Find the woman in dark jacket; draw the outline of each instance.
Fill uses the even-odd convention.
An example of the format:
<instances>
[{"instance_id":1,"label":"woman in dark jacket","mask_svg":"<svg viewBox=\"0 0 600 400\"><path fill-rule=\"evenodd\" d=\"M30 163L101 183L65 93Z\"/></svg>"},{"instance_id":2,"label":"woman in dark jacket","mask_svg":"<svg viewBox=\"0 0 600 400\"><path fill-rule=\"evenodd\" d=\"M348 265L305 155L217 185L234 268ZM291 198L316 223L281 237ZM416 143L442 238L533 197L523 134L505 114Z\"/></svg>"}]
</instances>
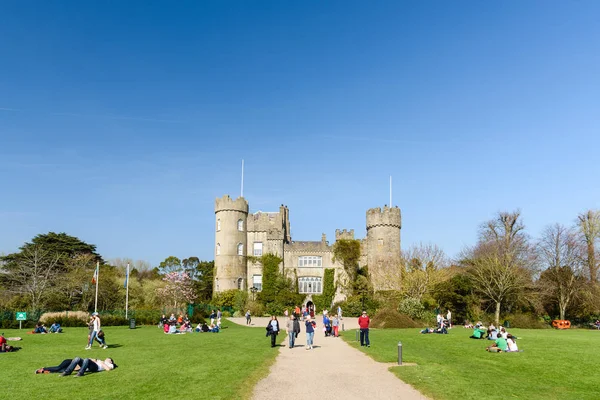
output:
<instances>
[{"instance_id":1,"label":"woman in dark jacket","mask_svg":"<svg viewBox=\"0 0 600 400\"><path fill-rule=\"evenodd\" d=\"M271 347L275 347L276 339L277 336L279 332L279 326L278 321L275 315L273 315L266 328L267 332L268 333L266 334L271 336Z\"/></svg>"}]
</instances>

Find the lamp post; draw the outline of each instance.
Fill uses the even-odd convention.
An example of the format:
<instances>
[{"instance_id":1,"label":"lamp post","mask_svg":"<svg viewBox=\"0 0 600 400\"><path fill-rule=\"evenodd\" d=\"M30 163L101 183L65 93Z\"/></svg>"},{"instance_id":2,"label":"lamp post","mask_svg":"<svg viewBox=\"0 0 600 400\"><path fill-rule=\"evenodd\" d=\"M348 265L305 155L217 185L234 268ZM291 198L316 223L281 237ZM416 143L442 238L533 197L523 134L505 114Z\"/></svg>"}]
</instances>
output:
<instances>
[{"instance_id":1,"label":"lamp post","mask_svg":"<svg viewBox=\"0 0 600 400\"><path fill-rule=\"evenodd\" d=\"M253 301L255 301L255 294L258 290L257 288L253 286L253 287L250 288L251 294L252 292Z\"/></svg>"}]
</instances>

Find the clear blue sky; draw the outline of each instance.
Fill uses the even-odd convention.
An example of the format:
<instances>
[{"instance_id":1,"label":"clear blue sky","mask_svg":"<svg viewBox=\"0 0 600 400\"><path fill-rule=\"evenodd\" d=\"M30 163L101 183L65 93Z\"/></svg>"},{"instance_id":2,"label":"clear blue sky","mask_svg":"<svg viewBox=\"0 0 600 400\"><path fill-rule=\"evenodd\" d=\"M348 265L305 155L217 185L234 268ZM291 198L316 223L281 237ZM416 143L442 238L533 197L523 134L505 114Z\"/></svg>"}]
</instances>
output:
<instances>
[{"instance_id":1,"label":"clear blue sky","mask_svg":"<svg viewBox=\"0 0 600 400\"><path fill-rule=\"evenodd\" d=\"M358 238L365 236L365 210L389 203L388 178L394 176L394 203L403 210L402 247L421 242L438 243L451 257L475 241L478 225L500 211L521 208L530 235L537 236L545 225L556 222L571 224L579 212L600 206L600 1L411 2L325 1L152 2L144 1L0 2L0 252L11 252L40 232L63 231L95 245L105 258L128 257L157 263L168 256L214 258L214 199L224 194L239 195L241 158L246 162L245 194L252 210L274 211L282 203L289 205L293 240L319 240L323 232L333 241L335 228L355 229Z\"/></svg>"}]
</instances>

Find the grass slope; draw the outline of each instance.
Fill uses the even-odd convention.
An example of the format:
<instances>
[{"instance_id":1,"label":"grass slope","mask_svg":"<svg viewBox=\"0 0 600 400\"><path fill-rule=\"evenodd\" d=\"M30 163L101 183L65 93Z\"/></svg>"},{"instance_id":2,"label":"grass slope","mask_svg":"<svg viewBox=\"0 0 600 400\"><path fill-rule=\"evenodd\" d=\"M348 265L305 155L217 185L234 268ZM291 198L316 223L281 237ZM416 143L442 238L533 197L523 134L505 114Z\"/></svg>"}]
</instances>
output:
<instances>
[{"instance_id":1,"label":"grass slope","mask_svg":"<svg viewBox=\"0 0 600 400\"><path fill-rule=\"evenodd\" d=\"M522 353L489 353L484 350L492 341L468 339L473 330L455 328L447 335L432 334L422 335L415 329L370 330L371 348L362 348L354 339L354 334L346 335L345 339L353 346L370 355L378 362L397 362L397 345L400 340L403 345L403 361L417 363L417 366L392 367L391 371L424 394L436 400L454 399L471 400L492 399L505 400L509 398L520 399L600 399L600 376L596 373L600 356L600 332L589 330L569 330L565 331L513 329L509 331L519 338L517 342Z\"/></svg>"},{"instance_id":2,"label":"grass slope","mask_svg":"<svg viewBox=\"0 0 600 400\"><path fill-rule=\"evenodd\" d=\"M166 335L156 327L146 326L133 330L123 327L106 327L105 332L109 349L100 349L96 343L92 350L84 350L87 337L87 328L65 328L64 334L30 335L18 330L4 330L5 336L21 336L23 341L10 343L23 348L16 353L0 353L0 373L3 383L0 398L12 399L23 398L42 398L62 399L85 398L108 399L163 399L169 397L194 397L214 399L248 398L257 380L266 375L278 352L272 348L262 329L247 328L225 321L223 332L216 334L210 333L178 335ZM113 371L87 375L83 378L61 377L57 374L35 375L34 371L40 367L57 365L64 359L76 356L94 358L112 357L119 367Z\"/></svg>"}]
</instances>

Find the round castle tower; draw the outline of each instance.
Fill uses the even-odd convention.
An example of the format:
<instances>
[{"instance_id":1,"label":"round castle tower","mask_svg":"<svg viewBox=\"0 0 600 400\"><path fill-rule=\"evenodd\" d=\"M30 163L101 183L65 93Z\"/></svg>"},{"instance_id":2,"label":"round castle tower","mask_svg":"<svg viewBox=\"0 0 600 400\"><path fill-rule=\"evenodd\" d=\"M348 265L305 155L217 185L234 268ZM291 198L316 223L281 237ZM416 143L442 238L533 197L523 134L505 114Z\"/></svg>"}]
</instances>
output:
<instances>
[{"instance_id":1,"label":"round castle tower","mask_svg":"<svg viewBox=\"0 0 600 400\"><path fill-rule=\"evenodd\" d=\"M393 268L399 268L400 264L401 250L401 211L397 206L391 208L386 205L383 209L379 208L369 209L366 214L367 244L367 263L372 282L375 290L385 290L394 289L398 290L401 288L393 288L388 286L389 279L386 279L386 270Z\"/></svg>"},{"instance_id":2,"label":"round castle tower","mask_svg":"<svg viewBox=\"0 0 600 400\"><path fill-rule=\"evenodd\" d=\"M247 229L248 203L242 196L233 201L227 194L221 198L217 198L215 202L215 221L216 225L215 244L215 274L213 287L215 292L220 292L231 289L245 289L247 273L247 262L246 258L247 250Z\"/></svg>"}]
</instances>

